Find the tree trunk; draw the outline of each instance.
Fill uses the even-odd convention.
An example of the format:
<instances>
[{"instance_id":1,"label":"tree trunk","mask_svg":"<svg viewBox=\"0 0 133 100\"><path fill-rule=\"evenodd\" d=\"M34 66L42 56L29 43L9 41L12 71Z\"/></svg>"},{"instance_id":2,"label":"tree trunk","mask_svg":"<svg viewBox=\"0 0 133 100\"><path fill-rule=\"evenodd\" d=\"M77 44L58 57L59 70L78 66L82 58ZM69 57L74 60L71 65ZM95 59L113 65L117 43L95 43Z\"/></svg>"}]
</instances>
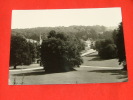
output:
<instances>
[{"instance_id":1,"label":"tree trunk","mask_svg":"<svg viewBox=\"0 0 133 100\"><path fill-rule=\"evenodd\" d=\"M18 66L14 65L14 69L16 69L16 67Z\"/></svg>"}]
</instances>

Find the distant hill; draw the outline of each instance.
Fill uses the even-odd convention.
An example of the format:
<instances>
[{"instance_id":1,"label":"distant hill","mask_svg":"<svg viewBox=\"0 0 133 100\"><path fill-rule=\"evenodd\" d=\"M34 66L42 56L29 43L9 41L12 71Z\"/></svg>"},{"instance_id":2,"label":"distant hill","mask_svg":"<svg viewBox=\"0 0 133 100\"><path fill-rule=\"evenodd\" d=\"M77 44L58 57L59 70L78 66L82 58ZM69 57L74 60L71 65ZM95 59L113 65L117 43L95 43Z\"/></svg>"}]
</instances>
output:
<instances>
[{"instance_id":1,"label":"distant hill","mask_svg":"<svg viewBox=\"0 0 133 100\"><path fill-rule=\"evenodd\" d=\"M108 29L106 30L113 30L118 28L118 26L111 26L106 28Z\"/></svg>"},{"instance_id":2,"label":"distant hill","mask_svg":"<svg viewBox=\"0 0 133 100\"><path fill-rule=\"evenodd\" d=\"M79 38L84 39L82 40L87 40L89 38L95 39L99 37L98 36L99 34L103 34L105 31L107 34L107 31L112 31L116 28L114 27L107 27L98 25L92 26L79 26L73 25L75 26L63 27L65 26L53 27L40 27L34 28L18 29L12 29L12 34L17 35L21 35L29 39L31 39L39 41L39 38L41 34L44 39L51 30L55 30L57 32L63 32L63 33L72 35L72 34L78 37Z\"/></svg>"}]
</instances>

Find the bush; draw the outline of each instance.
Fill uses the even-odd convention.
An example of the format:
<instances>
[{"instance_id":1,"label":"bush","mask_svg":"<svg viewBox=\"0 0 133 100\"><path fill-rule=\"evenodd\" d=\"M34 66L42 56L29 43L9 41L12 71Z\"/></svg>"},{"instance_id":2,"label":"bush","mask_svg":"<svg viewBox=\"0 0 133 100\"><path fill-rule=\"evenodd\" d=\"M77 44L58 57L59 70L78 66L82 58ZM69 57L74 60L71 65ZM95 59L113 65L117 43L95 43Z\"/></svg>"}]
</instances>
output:
<instances>
[{"instance_id":1,"label":"bush","mask_svg":"<svg viewBox=\"0 0 133 100\"><path fill-rule=\"evenodd\" d=\"M98 40L97 42L96 40L95 46L96 50L97 50L100 57L104 59L108 59L115 58L117 55L116 51L117 51L116 45L114 44L112 40Z\"/></svg>"},{"instance_id":2,"label":"bush","mask_svg":"<svg viewBox=\"0 0 133 100\"><path fill-rule=\"evenodd\" d=\"M108 44L107 46L99 51L99 56L104 59L109 59L117 57L116 56L116 46L113 44Z\"/></svg>"},{"instance_id":3,"label":"bush","mask_svg":"<svg viewBox=\"0 0 133 100\"><path fill-rule=\"evenodd\" d=\"M68 71L72 69L73 69L74 66L79 66L82 62L81 55L80 57L80 52L83 48L83 45L80 40L79 40L74 37L68 37L70 36L63 34L65 33L56 33L56 36L54 32L54 36L50 36L50 34L48 35L48 39L44 40L41 46L41 57L42 63L46 72L53 72Z\"/></svg>"}]
</instances>

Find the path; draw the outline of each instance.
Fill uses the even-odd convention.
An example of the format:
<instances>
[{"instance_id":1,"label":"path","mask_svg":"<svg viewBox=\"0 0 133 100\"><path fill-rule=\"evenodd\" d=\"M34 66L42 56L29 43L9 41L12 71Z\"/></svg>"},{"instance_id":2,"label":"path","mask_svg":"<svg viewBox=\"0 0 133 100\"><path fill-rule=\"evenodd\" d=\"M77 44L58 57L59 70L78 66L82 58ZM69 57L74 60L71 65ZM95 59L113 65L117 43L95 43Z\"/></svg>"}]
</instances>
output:
<instances>
[{"instance_id":1,"label":"path","mask_svg":"<svg viewBox=\"0 0 133 100\"><path fill-rule=\"evenodd\" d=\"M90 49L85 52L86 53L81 54L81 58L82 57L91 53L93 53L97 51L93 49Z\"/></svg>"}]
</instances>

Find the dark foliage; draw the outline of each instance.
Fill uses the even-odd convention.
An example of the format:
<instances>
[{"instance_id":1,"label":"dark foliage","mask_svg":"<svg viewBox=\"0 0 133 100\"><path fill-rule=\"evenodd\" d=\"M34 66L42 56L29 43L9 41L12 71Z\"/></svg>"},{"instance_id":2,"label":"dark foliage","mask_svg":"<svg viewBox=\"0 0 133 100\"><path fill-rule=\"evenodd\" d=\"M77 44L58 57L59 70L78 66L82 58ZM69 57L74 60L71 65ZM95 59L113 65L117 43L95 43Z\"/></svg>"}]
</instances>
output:
<instances>
[{"instance_id":1,"label":"dark foliage","mask_svg":"<svg viewBox=\"0 0 133 100\"><path fill-rule=\"evenodd\" d=\"M96 41L95 46L96 51L97 50L100 57L104 59L108 59L115 58L117 55L117 50L116 46L113 42L112 40L108 39L105 40L104 38L104 40L100 40Z\"/></svg>"},{"instance_id":2,"label":"dark foliage","mask_svg":"<svg viewBox=\"0 0 133 100\"><path fill-rule=\"evenodd\" d=\"M36 54L35 50L36 52L35 47L32 43L26 41L26 39L21 36L13 35L11 36L11 40L10 55L10 65L15 67L13 68L16 69L16 66L24 64L27 65L31 64L31 62L33 62L36 55Z\"/></svg>"},{"instance_id":3,"label":"dark foliage","mask_svg":"<svg viewBox=\"0 0 133 100\"><path fill-rule=\"evenodd\" d=\"M45 39L42 44L41 49L41 58L44 68L46 72L55 72L68 71L72 69L73 69L74 66L79 66L82 62L82 58L81 60L80 53L83 48L84 50L84 44L82 44L82 42L73 36L69 36L64 33L54 33L54 36L53 33L51 37L51 31L49 35L48 34L48 39Z\"/></svg>"},{"instance_id":4,"label":"dark foliage","mask_svg":"<svg viewBox=\"0 0 133 100\"><path fill-rule=\"evenodd\" d=\"M122 21L119 25L118 29L116 31L116 37L114 39L117 46L118 52L118 57L120 65L122 63L123 63L124 69L127 70L126 57L125 51L124 38L123 30Z\"/></svg>"},{"instance_id":5,"label":"dark foliage","mask_svg":"<svg viewBox=\"0 0 133 100\"><path fill-rule=\"evenodd\" d=\"M39 41L39 37L41 33L42 34L42 38L46 38L50 31L53 32L50 30L55 30L57 32L61 32L59 33L63 32L67 34L75 34L75 36L86 41L89 37L90 38L94 40L99 39L103 39L105 37L109 37L106 35L111 33L109 32L112 32L112 29L102 26L96 25L94 26L76 26L62 27L64 26L58 27L40 27L36 28L24 29L14 29L12 30L12 34L20 34L27 38ZM50 33L53 34L55 33ZM108 34L103 34L106 33Z\"/></svg>"},{"instance_id":6,"label":"dark foliage","mask_svg":"<svg viewBox=\"0 0 133 100\"><path fill-rule=\"evenodd\" d=\"M124 38L123 31L122 23L120 23L118 30L118 34L116 36L116 43L118 50L118 54L119 62L121 62L125 60L126 59L125 52Z\"/></svg>"},{"instance_id":7,"label":"dark foliage","mask_svg":"<svg viewBox=\"0 0 133 100\"><path fill-rule=\"evenodd\" d=\"M30 63L34 62L38 55L36 54L38 53L37 48L37 44L35 43L27 42L28 44L27 43L28 47L29 57L30 60L31 58Z\"/></svg>"}]
</instances>

